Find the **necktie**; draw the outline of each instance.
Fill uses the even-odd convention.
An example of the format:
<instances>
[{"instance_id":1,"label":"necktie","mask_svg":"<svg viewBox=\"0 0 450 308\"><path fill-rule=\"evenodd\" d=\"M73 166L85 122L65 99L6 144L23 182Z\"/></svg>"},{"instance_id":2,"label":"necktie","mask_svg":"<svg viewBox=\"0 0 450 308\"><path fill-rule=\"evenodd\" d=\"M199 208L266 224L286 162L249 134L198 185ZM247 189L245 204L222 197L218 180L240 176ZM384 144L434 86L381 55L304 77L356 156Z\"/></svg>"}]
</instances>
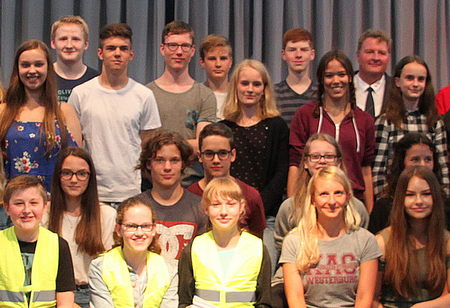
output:
<instances>
[{"instance_id":1,"label":"necktie","mask_svg":"<svg viewBox=\"0 0 450 308\"><path fill-rule=\"evenodd\" d=\"M367 97L365 109L365 111L372 115L374 117L375 117L375 113L374 102L372 94L373 90L374 92L373 88L369 87L368 86L367 93L368 91Z\"/></svg>"}]
</instances>

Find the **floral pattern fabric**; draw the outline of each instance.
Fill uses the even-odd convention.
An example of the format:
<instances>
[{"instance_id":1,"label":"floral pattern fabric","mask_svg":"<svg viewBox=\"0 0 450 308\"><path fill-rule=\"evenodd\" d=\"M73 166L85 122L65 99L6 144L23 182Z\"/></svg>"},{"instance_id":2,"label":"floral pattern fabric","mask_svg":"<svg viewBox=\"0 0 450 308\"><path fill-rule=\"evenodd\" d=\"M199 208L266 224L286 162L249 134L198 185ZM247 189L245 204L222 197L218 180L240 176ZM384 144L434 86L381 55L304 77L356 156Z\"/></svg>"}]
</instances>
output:
<instances>
[{"instance_id":1,"label":"floral pattern fabric","mask_svg":"<svg viewBox=\"0 0 450 308\"><path fill-rule=\"evenodd\" d=\"M46 156L46 144L45 140L41 140L41 135L40 131L42 122L26 122L14 121L6 134L5 143L5 151L7 156L4 163L5 171L7 178L10 178L20 174L32 174L41 178L47 191L50 191L52 177L57 157L62 145L59 125L55 120L56 130L56 135L55 137L56 145ZM71 135L67 141L67 146L77 146Z\"/></svg>"}]
</instances>

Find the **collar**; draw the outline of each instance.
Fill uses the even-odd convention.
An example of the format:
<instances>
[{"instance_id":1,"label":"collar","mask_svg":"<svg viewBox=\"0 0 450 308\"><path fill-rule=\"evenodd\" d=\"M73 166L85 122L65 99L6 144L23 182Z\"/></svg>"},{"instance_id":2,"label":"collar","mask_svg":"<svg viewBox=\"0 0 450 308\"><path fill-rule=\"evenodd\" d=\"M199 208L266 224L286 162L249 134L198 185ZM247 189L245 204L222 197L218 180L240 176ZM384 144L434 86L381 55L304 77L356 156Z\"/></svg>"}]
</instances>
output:
<instances>
[{"instance_id":1,"label":"collar","mask_svg":"<svg viewBox=\"0 0 450 308\"><path fill-rule=\"evenodd\" d=\"M372 88L376 94L386 82L386 77L384 73L382 77L383 78L381 78L372 84L370 85L360 78L359 73L357 73L354 78L356 85L356 87L360 89L362 92L366 92L369 87L373 87Z\"/></svg>"}]
</instances>

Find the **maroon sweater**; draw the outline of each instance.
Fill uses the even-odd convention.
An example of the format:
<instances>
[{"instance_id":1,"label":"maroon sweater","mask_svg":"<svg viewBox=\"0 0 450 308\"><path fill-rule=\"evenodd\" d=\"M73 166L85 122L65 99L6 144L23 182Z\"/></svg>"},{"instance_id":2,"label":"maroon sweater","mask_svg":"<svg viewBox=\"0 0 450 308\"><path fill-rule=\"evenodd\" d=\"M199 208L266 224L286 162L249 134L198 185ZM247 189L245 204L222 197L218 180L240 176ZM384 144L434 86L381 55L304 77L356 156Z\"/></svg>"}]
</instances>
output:
<instances>
[{"instance_id":1,"label":"maroon sweater","mask_svg":"<svg viewBox=\"0 0 450 308\"><path fill-rule=\"evenodd\" d=\"M339 126L339 138L338 142L342 149L343 153L343 162L347 170L347 173L352 182L353 188L355 191L355 196L361 199L365 187L362 172L362 167L371 166L374 159L375 141L375 133L374 120L370 115L356 106L342 121ZM327 112L323 110L323 114L322 123L319 131L320 116L314 116L313 112L316 106L317 102L311 102L297 109L291 124L289 146L289 165L299 166L303 149L309 137L315 133L327 133L336 139L337 127ZM356 132L359 134L359 152L358 147ZM353 122L353 115L355 119ZM356 128L354 123L356 121Z\"/></svg>"}]
</instances>

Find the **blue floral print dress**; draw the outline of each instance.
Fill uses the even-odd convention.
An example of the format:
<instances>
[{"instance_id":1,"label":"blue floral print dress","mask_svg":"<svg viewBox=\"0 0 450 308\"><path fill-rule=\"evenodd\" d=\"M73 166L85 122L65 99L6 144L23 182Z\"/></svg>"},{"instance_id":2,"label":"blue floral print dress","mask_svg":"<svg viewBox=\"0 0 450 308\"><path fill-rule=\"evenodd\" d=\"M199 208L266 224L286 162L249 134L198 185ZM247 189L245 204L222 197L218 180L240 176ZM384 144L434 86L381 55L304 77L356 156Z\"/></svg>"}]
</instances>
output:
<instances>
[{"instance_id":1,"label":"blue floral print dress","mask_svg":"<svg viewBox=\"0 0 450 308\"><path fill-rule=\"evenodd\" d=\"M4 164L6 177L10 178L20 174L30 174L35 175L41 178L47 191L50 192L53 173L57 157L62 145L60 128L55 120L56 130L56 145L46 156L46 143L43 137L41 141L41 128L42 122L28 122L14 121L7 132L5 140L5 151L7 156ZM77 146L69 132L67 139L67 146Z\"/></svg>"}]
</instances>

